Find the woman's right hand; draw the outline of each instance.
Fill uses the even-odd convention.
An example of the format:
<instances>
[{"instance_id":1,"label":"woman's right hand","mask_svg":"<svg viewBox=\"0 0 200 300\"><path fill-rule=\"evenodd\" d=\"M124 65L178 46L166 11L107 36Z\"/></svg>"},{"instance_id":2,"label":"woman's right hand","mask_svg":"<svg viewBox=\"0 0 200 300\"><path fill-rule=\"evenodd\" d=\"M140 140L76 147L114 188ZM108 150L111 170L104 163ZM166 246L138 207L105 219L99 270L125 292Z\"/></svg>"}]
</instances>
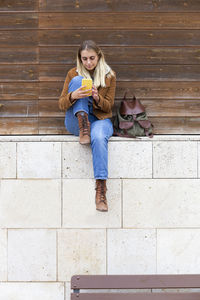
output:
<instances>
[{"instance_id":1,"label":"woman's right hand","mask_svg":"<svg viewBox=\"0 0 200 300\"><path fill-rule=\"evenodd\" d=\"M88 97L89 93L90 95L92 91L92 89L86 90L82 90L87 86L82 86L76 90L75 91L71 93L71 99L73 100L77 99L75 100L83 98Z\"/></svg>"}]
</instances>

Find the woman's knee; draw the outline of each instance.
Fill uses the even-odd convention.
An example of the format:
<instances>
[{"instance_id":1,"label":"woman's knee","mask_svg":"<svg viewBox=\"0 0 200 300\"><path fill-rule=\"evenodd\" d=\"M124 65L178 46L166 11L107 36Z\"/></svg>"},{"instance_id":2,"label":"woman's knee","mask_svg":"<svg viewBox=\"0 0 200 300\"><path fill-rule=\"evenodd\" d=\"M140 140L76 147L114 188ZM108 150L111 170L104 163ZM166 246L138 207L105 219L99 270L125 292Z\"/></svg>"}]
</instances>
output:
<instances>
[{"instance_id":1,"label":"woman's knee","mask_svg":"<svg viewBox=\"0 0 200 300\"><path fill-rule=\"evenodd\" d=\"M91 141L92 143L96 143L100 144L104 143L108 141L108 137L107 136L103 130L99 130L97 131L91 131Z\"/></svg>"},{"instance_id":2,"label":"woman's knee","mask_svg":"<svg viewBox=\"0 0 200 300\"><path fill-rule=\"evenodd\" d=\"M91 127L91 141L96 141L100 143L105 141L106 143L112 135L113 133L113 127L111 122L108 122L107 118L106 120L99 120L93 123Z\"/></svg>"},{"instance_id":3,"label":"woman's knee","mask_svg":"<svg viewBox=\"0 0 200 300\"><path fill-rule=\"evenodd\" d=\"M76 76L72 78L69 84L69 89L73 87L74 85L77 89L78 88L82 85L82 81L83 77L81 76Z\"/></svg>"}]
</instances>

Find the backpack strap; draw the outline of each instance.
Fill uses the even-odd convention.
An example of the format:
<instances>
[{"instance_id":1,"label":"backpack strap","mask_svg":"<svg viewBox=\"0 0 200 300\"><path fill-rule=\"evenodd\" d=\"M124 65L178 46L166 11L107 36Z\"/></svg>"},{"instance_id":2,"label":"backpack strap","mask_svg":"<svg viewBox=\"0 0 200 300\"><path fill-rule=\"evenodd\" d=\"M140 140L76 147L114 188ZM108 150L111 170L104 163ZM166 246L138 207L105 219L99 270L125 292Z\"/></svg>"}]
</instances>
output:
<instances>
[{"instance_id":1,"label":"backpack strap","mask_svg":"<svg viewBox=\"0 0 200 300\"><path fill-rule=\"evenodd\" d=\"M152 125L150 121L148 120L137 120L141 127L145 129L149 129L151 126Z\"/></svg>"},{"instance_id":2,"label":"backpack strap","mask_svg":"<svg viewBox=\"0 0 200 300\"><path fill-rule=\"evenodd\" d=\"M126 130L132 128L134 124L134 122L130 121L120 121L119 124L119 128L121 129L125 129Z\"/></svg>"}]
</instances>

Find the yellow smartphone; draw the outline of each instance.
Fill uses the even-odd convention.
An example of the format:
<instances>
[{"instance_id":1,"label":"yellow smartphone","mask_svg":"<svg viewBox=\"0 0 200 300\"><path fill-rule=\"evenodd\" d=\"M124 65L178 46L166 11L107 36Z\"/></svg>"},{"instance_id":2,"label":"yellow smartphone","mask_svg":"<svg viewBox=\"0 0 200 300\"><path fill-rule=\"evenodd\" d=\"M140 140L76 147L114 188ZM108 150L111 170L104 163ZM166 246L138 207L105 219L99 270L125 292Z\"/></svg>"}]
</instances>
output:
<instances>
[{"instance_id":1,"label":"yellow smartphone","mask_svg":"<svg viewBox=\"0 0 200 300\"><path fill-rule=\"evenodd\" d=\"M92 79L84 79L86 78L82 79L82 86L86 86L82 89L84 90L87 90L92 89ZM88 96L91 96L92 95L92 91L91 93L88 93Z\"/></svg>"}]
</instances>

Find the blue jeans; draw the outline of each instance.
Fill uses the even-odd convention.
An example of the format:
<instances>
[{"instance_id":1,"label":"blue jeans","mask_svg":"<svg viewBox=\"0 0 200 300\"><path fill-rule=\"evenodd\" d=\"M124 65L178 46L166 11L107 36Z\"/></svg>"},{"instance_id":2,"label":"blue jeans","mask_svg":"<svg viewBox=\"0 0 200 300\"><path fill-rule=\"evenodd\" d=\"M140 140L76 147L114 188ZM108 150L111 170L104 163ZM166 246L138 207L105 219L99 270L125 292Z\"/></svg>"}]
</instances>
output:
<instances>
[{"instance_id":1,"label":"blue jeans","mask_svg":"<svg viewBox=\"0 0 200 300\"><path fill-rule=\"evenodd\" d=\"M87 97L85 98L79 99L66 111L65 122L66 129L71 133L77 136L79 135L79 131L78 120L75 114L80 111L86 112L91 125L91 145L92 151L93 165L94 175L95 179L108 179L108 139L112 136L113 132L113 127L112 123L110 119L99 120L95 115L93 115L92 97ZM68 92L72 92L79 88L81 84L83 76L76 76L69 82Z\"/></svg>"}]
</instances>

